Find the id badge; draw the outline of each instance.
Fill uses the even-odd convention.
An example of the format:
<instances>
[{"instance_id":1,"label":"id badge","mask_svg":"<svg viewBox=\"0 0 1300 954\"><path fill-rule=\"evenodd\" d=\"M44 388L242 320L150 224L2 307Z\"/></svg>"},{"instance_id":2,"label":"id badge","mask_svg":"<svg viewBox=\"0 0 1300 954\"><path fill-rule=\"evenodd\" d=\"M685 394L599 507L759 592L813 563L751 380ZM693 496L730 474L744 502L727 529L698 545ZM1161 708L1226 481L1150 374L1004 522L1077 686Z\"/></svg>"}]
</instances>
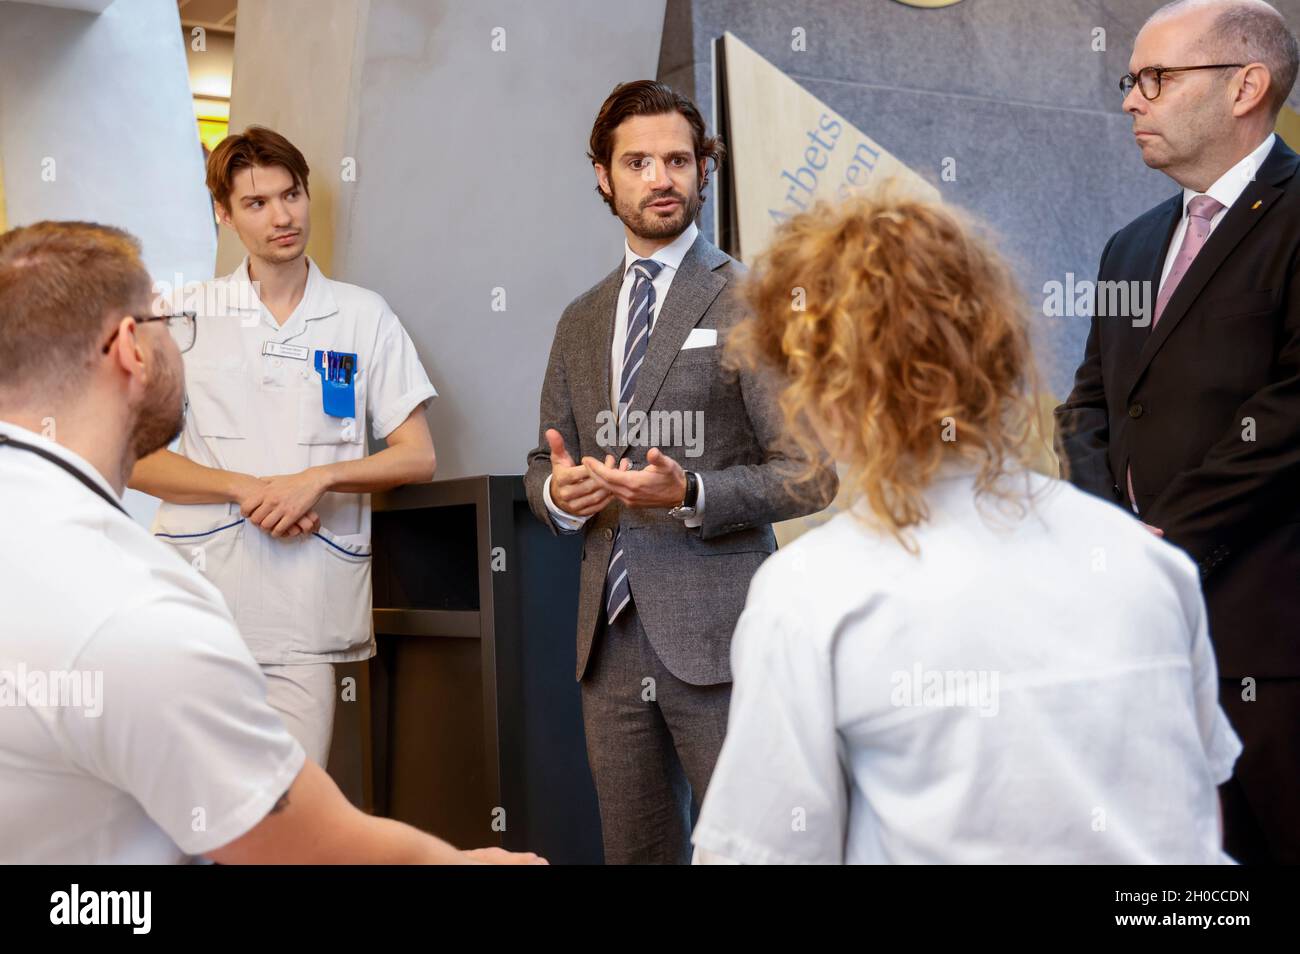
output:
<instances>
[{"instance_id":1,"label":"id badge","mask_svg":"<svg viewBox=\"0 0 1300 954\"><path fill-rule=\"evenodd\" d=\"M323 413L335 418L355 418L355 378L358 370L356 353L317 350L314 354L314 368L322 380Z\"/></svg>"}]
</instances>

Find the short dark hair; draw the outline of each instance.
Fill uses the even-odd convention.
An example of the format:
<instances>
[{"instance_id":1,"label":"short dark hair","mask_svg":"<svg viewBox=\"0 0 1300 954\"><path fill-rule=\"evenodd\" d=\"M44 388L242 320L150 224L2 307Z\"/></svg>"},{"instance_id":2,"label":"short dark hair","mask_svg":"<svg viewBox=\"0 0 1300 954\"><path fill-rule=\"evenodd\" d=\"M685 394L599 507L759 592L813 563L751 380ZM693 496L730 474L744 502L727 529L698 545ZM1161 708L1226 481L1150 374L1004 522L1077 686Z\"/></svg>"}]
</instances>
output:
<instances>
[{"instance_id":1,"label":"short dark hair","mask_svg":"<svg viewBox=\"0 0 1300 954\"><path fill-rule=\"evenodd\" d=\"M152 288L151 279L141 260L139 241L121 229L80 221L43 221L0 234L0 349L5 355L6 367L0 390L30 398L56 400L84 386L85 372L93 365L110 321L129 313Z\"/></svg>"},{"instance_id":2,"label":"short dark hair","mask_svg":"<svg viewBox=\"0 0 1300 954\"><path fill-rule=\"evenodd\" d=\"M223 139L212 152L207 161L206 182L213 199L217 204L229 210L229 200L234 175L242 169L257 166L281 166L289 172L295 183L309 196L308 180L309 168L304 156L287 138L275 131L259 125L253 125L246 128L243 133L230 135Z\"/></svg>"},{"instance_id":3,"label":"short dark hair","mask_svg":"<svg viewBox=\"0 0 1300 954\"><path fill-rule=\"evenodd\" d=\"M693 102L664 83L652 80L638 80L617 85L602 104L592 128L587 156L592 163L610 169L615 130L630 117L658 115L676 112L682 115L691 127L696 162L712 160L716 170L725 156L725 147L719 137L707 135L703 117ZM613 212L615 208L612 197L607 195L597 186L596 190ZM699 185L702 191L708 181L707 164Z\"/></svg>"}]
</instances>

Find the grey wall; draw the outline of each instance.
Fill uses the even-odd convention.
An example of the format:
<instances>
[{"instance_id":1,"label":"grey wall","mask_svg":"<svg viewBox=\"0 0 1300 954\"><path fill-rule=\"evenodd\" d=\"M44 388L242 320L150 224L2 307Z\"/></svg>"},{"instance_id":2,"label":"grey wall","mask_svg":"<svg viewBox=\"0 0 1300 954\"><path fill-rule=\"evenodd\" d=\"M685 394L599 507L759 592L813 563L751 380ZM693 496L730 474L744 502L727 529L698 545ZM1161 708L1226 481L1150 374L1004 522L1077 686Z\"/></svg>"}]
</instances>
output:
<instances>
[{"instance_id":1,"label":"grey wall","mask_svg":"<svg viewBox=\"0 0 1300 954\"><path fill-rule=\"evenodd\" d=\"M339 240L335 227L342 198L352 187L343 180L342 158L352 154L348 133L355 114L354 96L358 79L357 51L365 36L367 0L242 0L239 6L232 81L230 131L235 134L256 123L284 133L303 153L311 171L309 178L312 228L307 251L327 275L336 276L334 252ZM217 258L217 274L230 274L246 254L232 228L222 228Z\"/></svg>"},{"instance_id":2,"label":"grey wall","mask_svg":"<svg viewBox=\"0 0 1300 954\"><path fill-rule=\"evenodd\" d=\"M0 161L3 165L8 226L13 227L44 219L87 219L126 228L142 240L145 262L156 279L171 281L177 271L189 278L211 278L215 240L211 210L203 180L203 159L192 107L177 7L174 0L117 0L101 14L20 3L0 3ZM53 159L53 182L42 177L44 160Z\"/></svg>"},{"instance_id":3,"label":"grey wall","mask_svg":"<svg viewBox=\"0 0 1300 954\"><path fill-rule=\"evenodd\" d=\"M610 2L606 0L477 0L370 0L365 44L358 56L359 83L353 135L359 180L341 193L335 257L337 276L380 291L405 323L440 394L429 410L443 478L480 473L521 473L537 434L538 397L556 322L564 306L618 264L623 242L621 226L594 193L593 173L584 155L592 121L601 102L618 81L654 75L664 11L663 2ZM492 51L492 30L505 28L505 52ZM492 310L494 289L504 289L506 311Z\"/></svg>"},{"instance_id":4,"label":"grey wall","mask_svg":"<svg viewBox=\"0 0 1300 954\"><path fill-rule=\"evenodd\" d=\"M1001 236L1001 247L1016 266L1036 314L1038 351L1048 385L1059 397L1067 393L1086 338L1087 319L1041 317L1042 288L1045 281L1093 278L1105 241L1119 227L1178 190L1174 183L1141 163L1116 83L1126 71L1135 33L1161 0L968 0L948 9L924 10L885 0L805 0L797 4L764 0L669 0L658 77L692 95L703 110L712 106L711 43L728 29L942 190L944 198L980 216ZM1300 0L1272 0L1295 29L1300 27ZM939 181L944 157L956 159L956 182ZM793 28L806 29L807 52L791 50ZM1105 28L1106 52L1092 50L1092 30Z\"/></svg>"},{"instance_id":5,"label":"grey wall","mask_svg":"<svg viewBox=\"0 0 1300 954\"><path fill-rule=\"evenodd\" d=\"M177 6L174 0L117 0L105 6L104 13L0 1L0 152L7 226L14 227L45 219L90 220L125 228L142 240L144 261L155 279L167 282L210 279L216 242L212 211L204 184L203 158L193 112ZM134 517L147 524L158 504L155 499L128 490L123 501ZM53 160L53 181L42 176L46 159Z\"/></svg>"}]
</instances>

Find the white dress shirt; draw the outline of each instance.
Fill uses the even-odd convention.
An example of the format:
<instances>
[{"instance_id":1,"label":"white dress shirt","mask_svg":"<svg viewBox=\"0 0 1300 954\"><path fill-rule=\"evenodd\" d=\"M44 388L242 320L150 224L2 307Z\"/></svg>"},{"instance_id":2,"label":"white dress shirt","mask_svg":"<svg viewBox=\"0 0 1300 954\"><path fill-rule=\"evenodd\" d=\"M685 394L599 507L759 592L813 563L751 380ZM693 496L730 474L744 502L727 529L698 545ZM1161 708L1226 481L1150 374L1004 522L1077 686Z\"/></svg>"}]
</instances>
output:
<instances>
[{"instance_id":1,"label":"white dress shirt","mask_svg":"<svg viewBox=\"0 0 1300 954\"><path fill-rule=\"evenodd\" d=\"M637 255L625 240L624 278L618 295L614 320L614 331L610 359L610 409L617 414L631 295L635 284L635 273L631 267L633 263L647 257L664 265L652 282L655 293L655 305L650 315L649 334L653 334L655 321L683 259L698 237L698 227L692 222L686 230L672 242L647 256ZM555 523L560 529L572 532L581 529L590 516L574 516L560 509L554 502L550 493L550 479L549 475L543 485L543 500ZM702 525L705 500L703 481L699 480L695 516L684 521L688 528Z\"/></svg>"},{"instance_id":2,"label":"white dress shirt","mask_svg":"<svg viewBox=\"0 0 1300 954\"><path fill-rule=\"evenodd\" d=\"M1188 227L1187 209L1192 199L1206 194L1224 206L1210 220L1210 235L1251 181L1255 179L1259 169L1272 149L1277 136L1271 133L1258 147L1226 172L1202 194L1189 189L1184 189L1183 200L1183 214L1168 248L1160 279L1160 289L1164 285L1180 249Z\"/></svg>"},{"instance_id":3,"label":"white dress shirt","mask_svg":"<svg viewBox=\"0 0 1300 954\"><path fill-rule=\"evenodd\" d=\"M971 472L949 467L924 494L931 518L915 531L916 556L846 511L777 552L757 571L732 644L734 683L727 734L693 835L697 860L754 863L1224 863L1215 787L1229 778L1241 746L1218 703L1218 678L1196 566L1184 552L1150 534L1122 511L1064 482L1024 474L1035 495L1032 511L1021 519L990 501L978 506Z\"/></svg>"}]
</instances>

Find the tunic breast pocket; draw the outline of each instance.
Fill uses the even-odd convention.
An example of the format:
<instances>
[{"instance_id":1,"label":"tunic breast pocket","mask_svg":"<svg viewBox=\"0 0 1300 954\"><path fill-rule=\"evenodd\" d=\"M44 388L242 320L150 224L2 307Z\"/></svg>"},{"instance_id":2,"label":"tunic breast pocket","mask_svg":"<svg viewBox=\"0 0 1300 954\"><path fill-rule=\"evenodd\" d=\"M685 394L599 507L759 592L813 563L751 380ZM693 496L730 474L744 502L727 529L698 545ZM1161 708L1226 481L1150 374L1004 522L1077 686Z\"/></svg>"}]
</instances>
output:
<instances>
[{"instance_id":1,"label":"tunic breast pocket","mask_svg":"<svg viewBox=\"0 0 1300 954\"><path fill-rule=\"evenodd\" d=\"M186 386L187 415L191 417L195 428L200 436L209 438L244 439L252 406L251 395L252 382L245 373L215 373L189 373Z\"/></svg>"},{"instance_id":2,"label":"tunic breast pocket","mask_svg":"<svg viewBox=\"0 0 1300 954\"><path fill-rule=\"evenodd\" d=\"M307 376L299 393L298 424L298 444L314 445L363 444L366 417L365 396L366 375L364 371L357 373L354 382L354 415L350 417L336 417L326 413L324 408L323 383L320 376L313 371Z\"/></svg>"}]
</instances>

